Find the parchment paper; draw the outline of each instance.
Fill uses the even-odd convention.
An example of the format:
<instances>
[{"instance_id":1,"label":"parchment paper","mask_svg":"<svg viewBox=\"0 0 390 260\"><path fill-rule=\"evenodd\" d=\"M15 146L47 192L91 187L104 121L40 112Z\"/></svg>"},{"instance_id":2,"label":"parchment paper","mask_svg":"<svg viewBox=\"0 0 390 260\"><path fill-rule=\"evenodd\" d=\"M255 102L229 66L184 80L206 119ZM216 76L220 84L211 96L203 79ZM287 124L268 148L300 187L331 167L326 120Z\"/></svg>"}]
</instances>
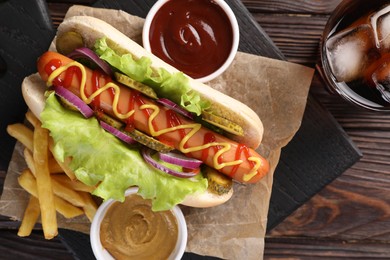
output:
<instances>
[{"instance_id":1,"label":"parchment paper","mask_svg":"<svg viewBox=\"0 0 390 260\"><path fill-rule=\"evenodd\" d=\"M209 83L213 87L245 103L257 113L263 122L265 130L263 140L258 152L269 160L271 167L269 174L256 184L250 185L234 184L234 194L231 200L220 206L212 208L200 209L182 207L188 226L188 241L186 251L204 255L212 255L227 259L262 259L263 255L267 218L273 179L273 174L279 160L281 150L292 138L300 126L314 70L300 65L239 52L230 68L221 76ZM20 221L27 203L28 195L17 183L17 178L21 171L26 167L22 154L23 147L17 143L8 171L0 204L0 214L9 216ZM141 33L144 19L127 14L121 11L77 6L72 6L65 17L80 15L87 15L94 16L107 21L136 41L141 44ZM90 224L84 216L68 220L59 216L59 226L88 233Z\"/></svg>"}]
</instances>

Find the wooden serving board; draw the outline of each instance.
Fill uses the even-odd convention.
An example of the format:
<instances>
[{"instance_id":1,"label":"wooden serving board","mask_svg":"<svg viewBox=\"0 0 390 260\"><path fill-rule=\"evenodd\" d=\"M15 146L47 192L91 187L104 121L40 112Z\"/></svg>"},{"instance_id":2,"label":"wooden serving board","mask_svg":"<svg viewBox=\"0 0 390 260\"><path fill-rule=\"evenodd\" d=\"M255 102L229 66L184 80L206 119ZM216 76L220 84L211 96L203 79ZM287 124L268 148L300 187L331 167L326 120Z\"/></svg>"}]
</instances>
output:
<instances>
[{"instance_id":1,"label":"wooden serving board","mask_svg":"<svg viewBox=\"0 0 390 260\"><path fill-rule=\"evenodd\" d=\"M268 229L270 230L329 183L351 166L360 158L361 154L329 112L311 96L309 96L301 128L290 143L282 151L281 158L274 176L274 182L268 217ZM0 1L0 61L5 61L7 70L0 72L0 138L2 147L0 155L0 168L4 170L8 165L14 142L5 132L6 125L16 121L22 121L26 110L20 91L20 85L24 76L35 71L35 60L46 49L53 36L54 32L45 1L41 0L28 1L18 0ZM239 0L226 0L237 16L240 28L240 51L282 60L286 59ZM100 1L86 1L94 6L119 9L144 18L155 1L151 0L98 0ZM73 231L61 230L60 237L80 259L93 259L88 236Z\"/></svg>"}]
</instances>

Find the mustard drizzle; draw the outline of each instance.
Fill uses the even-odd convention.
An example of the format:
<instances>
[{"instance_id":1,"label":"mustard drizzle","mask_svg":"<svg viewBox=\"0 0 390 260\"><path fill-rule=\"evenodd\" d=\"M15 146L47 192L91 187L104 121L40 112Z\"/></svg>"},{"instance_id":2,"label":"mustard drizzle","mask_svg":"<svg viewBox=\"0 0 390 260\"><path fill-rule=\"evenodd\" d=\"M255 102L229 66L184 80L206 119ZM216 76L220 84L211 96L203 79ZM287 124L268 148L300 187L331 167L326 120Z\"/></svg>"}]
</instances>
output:
<instances>
[{"instance_id":1,"label":"mustard drizzle","mask_svg":"<svg viewBox=\"0 0 390 260\"><path fill-rule=\"evenodd\" d=\"M49 77L47 83L48 86L51 86L54 79L70 67L74 66L79 68L81 72L82 76L80 86L80 94L82 99L86 104L90 104L93 100L93 99L99 95L103 92L111 88L115 89L114 93L113 108L114 113L118 118L122 119L126 119L130 117L136 111L131 110L125 114L120 113L118 110L118 105L120 93L120 87L114 83L109 82L102 87L98 89L89 96L89 98L85 96L86 78L86 72L84 66L77 62L73 61L53 71Z\"/></svg>"},{"instance_id":2,"label":"mustard drizzle","mask_svg":"<svg viewBox=\"0 0 390 260\"><path fill-rule=\"evenodd\" d=\"M243 163L243 160L237 160L230 162L219 163L219 159L223 154L231 149L231 145L226 142L213 142L190 148L185 148L185 145L191 137L197 133L201 127L201 124L197 123L176 126L156 131L153 126L152 121L156 118L160 111L158 106L151 104L144 104L139 107L141 110L146 109L152 109L153 111L148 120L148 125L151 136L156 137L166 133L175 131L181 129L191 129L179 143L179 150L184 153L194 152L216 146L222 147L213 157L214 168L219 170L227 166L234 166ZM113 111L116 116L121 119L127 119L135 113L134 109L124 114L123 114L118 111L118 107L120 92L120 87L113 82L109 82L94 92L88 97L85 95L86 81L86 71L83 65L75 61L68 63L68 64L55 69L48 78L47 82L47 86L51 86L54 79L69 68L75 66L79 68L82 76L80 84L80 94L82 99L86 104L90 104L93 100L103 92L111 88L114 89ZM244 174L243 179L246 182L250 180L256 175L259 168L261 167L262 163L261 159L256 157L249 157L247 161L253 161L255 165L248 174Z\"/></svg>"},{"instance_id":3,"label":"mustard drizzle","mask_svg":"<svg viewBox=\"0 0 390 260\"><path fill-rule=\"evenodd\" d=\"M148 124L150 132L151 132L152 136L158 136L163 134L181 129L191 129L191 131L180 141L179 146L179 150L184 153L188 153L201 150L208 148L212 146L223 146L223 148L221 149L214 155L213 160L214 168L218 170L226 166L232 166L240 164L244 161L238 160L230 162L223 163L219 163L218 160L221 155L231 149L231 145L228 143L221 143L215 142L204 144L203 145L189 148L184 147L188 140L201 128L201 124L197 123L177 126L160 130L161 131L155 131L152 122L155 117L159 114L160 110L158 106L151 104L145 104L141 106L140 105L140 109L152 109L153 111L148 120Z\"/></svg>"}]
</instances>

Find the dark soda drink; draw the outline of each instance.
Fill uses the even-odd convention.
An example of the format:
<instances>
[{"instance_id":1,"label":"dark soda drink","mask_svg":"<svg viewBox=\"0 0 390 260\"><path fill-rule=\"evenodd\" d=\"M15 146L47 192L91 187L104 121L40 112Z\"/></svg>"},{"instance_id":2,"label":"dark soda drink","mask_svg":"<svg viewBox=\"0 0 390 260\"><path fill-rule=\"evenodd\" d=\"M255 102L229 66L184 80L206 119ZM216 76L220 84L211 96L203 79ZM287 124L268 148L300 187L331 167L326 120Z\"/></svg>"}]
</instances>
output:
<instances>
[{"instance_id":1,"label":"dark soda drink","mask_svg":"<svg viewBox=\"0 0 390 260\"><path fill-rule=\"evenodd\" d=\"M342 96L348 100L360 106L374 110L379 110L390 111L390 1L345 0L340 4L330 18L325 28L321 45L322 74L330 86Z\"/></svg>"}]
</instances>

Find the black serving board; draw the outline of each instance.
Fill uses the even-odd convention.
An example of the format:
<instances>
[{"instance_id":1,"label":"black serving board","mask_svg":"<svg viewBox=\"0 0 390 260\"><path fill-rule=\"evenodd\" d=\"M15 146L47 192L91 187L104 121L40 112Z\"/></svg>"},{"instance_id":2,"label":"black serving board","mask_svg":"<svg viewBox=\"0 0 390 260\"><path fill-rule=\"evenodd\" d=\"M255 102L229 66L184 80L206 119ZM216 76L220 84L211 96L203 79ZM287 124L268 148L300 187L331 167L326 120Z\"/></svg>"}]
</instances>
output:
<instances>
[{"instance_id":1,"label":"black serving board","mask_svg":"<svg viewBox=\"0 0 390 260\"><path fill-rule=\"evenodd\" d=\"M47 49L55 32L49 15L45 1L36 1L11 0L7 1L0 1L0 147L0 170L5 170L11 157L12 152L15 140L6 133L6 126L11 123L22 121L27 108L21 94L21 83L24 77L36 71L35 63L38 56Z\"/></svg>"},{"instance_id":2,"label":"black serving board","mask_svg":"<svg viewBox=\"0 0 390 260\"><path fill-rule=\"evenodd\" d=\"M274 182L268 217L268 231L274 227L357 161L362 155L329 112L311 96L309 96L301 127L293 139L282 151L280 161L274 175ZM9 123L22 122L26 108L20 92L20 85L24 76L36 71L35 62L37 58L48 46L54 34L50 17L44 0L10 0L0 2L0 134L1 147L0 158L0 170L6 170L13 149L14 141L6 135L5 128ZM282 60L286 59L283 55L239 0L226 0L236 14L240 28L240 51ZM92 6L123 10L134 15L145 17L155 0L98 0ZM75 258L82 259L94 259L87 235L67 230L60 230L60 238L74 254ZM187 253L183 259L194 259L198 256ZM4 62L7 70L2 70Z\"/></svg>"},{"instance_id":3,"label":"black serving board","mask_svg":"<svg viewBox=\"0 0 390 260\"><path fill-rule=\"evenodd\" d=\"M360 159L361 154L330 113L311 96L309 96L301 127L293 139L282 151L280 161L274 175L274 182L270 204L267 227L270 230L329 183ZM281 60L285 60L284 56L252 16L240 0L225 0L233 10L238 20L240 31L239 51ZM148 11L156 0L99 0L93 6L116 9L121 9L131 14L146 18Z\"/></svg>"}]
</instances>

